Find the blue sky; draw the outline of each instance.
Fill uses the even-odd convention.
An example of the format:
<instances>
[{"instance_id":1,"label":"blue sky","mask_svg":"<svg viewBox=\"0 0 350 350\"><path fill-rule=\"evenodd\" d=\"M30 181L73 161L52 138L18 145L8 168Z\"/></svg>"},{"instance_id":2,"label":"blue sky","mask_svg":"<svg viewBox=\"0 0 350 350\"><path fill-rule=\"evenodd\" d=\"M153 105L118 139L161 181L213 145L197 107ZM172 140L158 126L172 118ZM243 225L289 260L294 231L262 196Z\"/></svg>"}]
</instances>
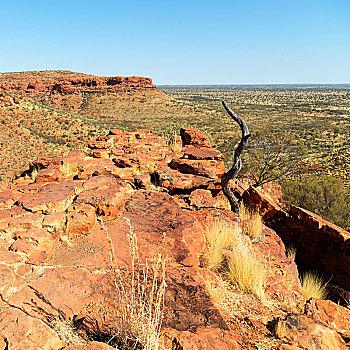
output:
<instances>
[{"instance_id":1,"label":"blue sky","mask_svg":"<svg viewBox=\"0 0 350 350\"><path fill-rule=\"evenodd\" d=\"M125 76L135 75L151 77L156 84L242 84L295 83L350 83L350 0L261 0L229 1L221 0L211 1L183 0L171 1L108 0L90 1L71 0L21 1L2 1L0 15L0 72L36 70L61 69L106 76L118 75Z\"/></svg>"}]
</instances>

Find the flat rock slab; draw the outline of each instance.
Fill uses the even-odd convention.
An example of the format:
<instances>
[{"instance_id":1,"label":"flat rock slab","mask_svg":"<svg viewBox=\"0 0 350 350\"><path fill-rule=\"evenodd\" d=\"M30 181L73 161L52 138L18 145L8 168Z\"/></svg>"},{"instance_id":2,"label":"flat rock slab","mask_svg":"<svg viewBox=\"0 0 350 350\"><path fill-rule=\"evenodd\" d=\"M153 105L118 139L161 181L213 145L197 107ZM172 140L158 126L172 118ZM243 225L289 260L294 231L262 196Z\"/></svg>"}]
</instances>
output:
<instances>
[{"instance_id":1,"label":"flat rock slab","mask_svg":"<svg viewBox=\"0 0 350 350\"><path fill-rule=\"evenodd\" d=\"M117 259L123 263L130 261L129 253L128 236L132 230L136 234L139 248L140 257L143 259L155 257L164 250L168 260L177 262L189 266L199 266L199 257L204 248L205 242L203 232L203 227L194 216L187 212L182 210L172 197L165 193L155 192L144 190L139 190L125 203L125 211L118 220L107 223L106 227L108 231L115 249Z\"/></svg>"},{"instance_id":2,"label":"flat rock slab","mask_svg":"<svg viewBox=\"0 0 350 350\"><path fill-rule=\"evenodd\" d=\"M80 189L83 184L79 181L71 181L73 182L61 183L49 183L41 188L37 193L33 194L25 194L19 199L19 203L26 209L32 212L37 213L46 213L46 214L65 211L70 204L74 198L76 194Z\"/></svg>"}]
</instances>

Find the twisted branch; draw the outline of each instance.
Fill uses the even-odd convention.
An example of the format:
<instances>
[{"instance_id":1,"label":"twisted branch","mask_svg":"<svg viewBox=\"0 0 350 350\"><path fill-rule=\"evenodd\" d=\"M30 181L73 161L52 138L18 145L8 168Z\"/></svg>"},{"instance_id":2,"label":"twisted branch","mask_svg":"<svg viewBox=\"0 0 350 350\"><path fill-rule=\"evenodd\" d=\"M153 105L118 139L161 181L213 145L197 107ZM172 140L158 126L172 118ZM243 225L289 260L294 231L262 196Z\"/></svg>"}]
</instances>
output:
<instances>
[{"instance_id":1,"label":"twisted branch","mask_svg":"<svg viewBox=\"0 0 350 350\"><path fill-rule=\"evenodd\" d=\"M221 181L223 192L228 199L231 206L231 210L237 214L239 219L240 214L239 211L239 206L237 201L230 189L229 185L229 181L235 178L241 169L242 165L241 155L250 135L248 128L244 120L237 114L230 109L227 105L223 99L222 104L227 112L240 127L242 132L242 136L240 142L237 147L234 153L234 158L233 165L230 170L223 174Z\"/></svg>"}]
</instances>

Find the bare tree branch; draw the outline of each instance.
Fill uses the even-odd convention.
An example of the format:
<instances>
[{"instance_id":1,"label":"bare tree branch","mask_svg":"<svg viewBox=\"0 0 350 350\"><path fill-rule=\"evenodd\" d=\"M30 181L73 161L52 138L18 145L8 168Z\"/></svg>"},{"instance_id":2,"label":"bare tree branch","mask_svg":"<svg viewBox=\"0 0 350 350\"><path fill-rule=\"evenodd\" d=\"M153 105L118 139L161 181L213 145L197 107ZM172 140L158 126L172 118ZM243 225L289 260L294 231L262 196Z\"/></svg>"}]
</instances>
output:
<instances>
[{"instance_id":1,"label":"bare tree branch","mask_svg":"<svg viewBox=\"0 0 350 350\"><path fill-rule=\"evenodd\" d=\"M231 210L237 214L239 219L240 212L239 214L239 207L238 203L231 190L229 186L229 181L235 178L241 169L242 165L241 155L250 135L248 128L244 120L237 114L230 109L227 105L223 99L222 104L227 112L240 127L242 132L242 136L240 142L237 147L234 153L234 158L233 165L229 171L223 174L221 181L223 192L229 201L231 206Z\"/></svg>"}]
</instances>

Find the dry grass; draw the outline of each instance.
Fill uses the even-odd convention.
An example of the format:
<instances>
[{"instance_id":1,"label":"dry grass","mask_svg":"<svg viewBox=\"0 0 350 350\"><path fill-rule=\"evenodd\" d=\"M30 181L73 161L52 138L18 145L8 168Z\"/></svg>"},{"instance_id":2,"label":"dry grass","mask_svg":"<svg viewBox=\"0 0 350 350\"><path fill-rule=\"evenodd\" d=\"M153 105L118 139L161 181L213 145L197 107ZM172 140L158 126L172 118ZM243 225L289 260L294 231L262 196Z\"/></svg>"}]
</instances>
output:
<instances>
[{"instance_id":1,"label":"dry grass","mask_svg":"<svg viewBox=\"0 0 350 350\"><path fill-rule=\"evenodd\" d=\"M264 286L264 282L267 270L265 264L262 259L259 259L249 246L243 241L237 242L229 259L228 266L228 277L232 282L236 282L240 288L242 290L247 293L252 294L262 301L266 301Z\"/></svg>"},{"instance_id":2,"label":"dry grass","mask_svg":"<svg viewBox=\"0 0 350 350\"><path fill-rule=\"evenodd\" d=\"M252 210L244 205L242 202L240 205L240 215L244 223L243 228L243 232L251 238L251 239L256 240L261 240L262 236L262 229L263 221L261 215L256 211Z\"/></svg>"},{"instance_id":3,"label":"dry grass","mask_svg":"<svg viewBox=\"0 0 350 350\"><path fill-rule=\"evenodd\" d=\"M238 234L239 229L238 225L233 225L228 223L224 221L214 221L211 225L207 226L205 233L207 244L207 248L203 255L204 259L204 263L206 267L211 268L217 268L221 266L223 262L223 250L231 247L234 243Z\"/></svg>"},{"instance_id":4,"label":"dry grass","mask_svg":"<svg viewBox=\"0 0 350 350\"><path fill-rule=\"evenodd\" d=\"M256 240L260 240L262 236L262 226L263 222L262 221L262 217L257 213L253 213L250 219L247 223L243 228L243 232L248 235L251 239Z\"/></svg>"},{"instance_id":5,"label":"dry grass","mask_svg":"<svg viewBox=\"0 0 350 350\"><path fill-rule=\"evenodd\" d=\"M76 165L74 164L64 162L60 165L59 169L63 176L65 177L78 174L78 169Z\"/></svg>"},{"instance_id":6,"label":"dry grass","mask_svg":"<svg viewBox=\"0 0 350 350\"><path fill-rule=\"evenodd\" d=\"M310 299L312 297L319 299L326 299L328 293L326 288L327 284L323 281L325 280L315 272L311 271L308 271L301 275L302 294L306 299Z\"/></svg>"},{"instance_id":7,"label":"dry grass","mask_svg":"<svg viewBox=\"0 0 350 350\"><path fill-rule=\"evenodd\" d=\"M82 338L78 333L75 328L74 325L69 322L65 320L62 320L59 316L50 321L50 327L57 333L61 340L65 341L68 345L82 345L87 344L87 341Z\"/></svg>"},{"instance_id":8,"label":"dry grass","mask_svg":"<svg viewBox=\"0 0 350 350\"><path fill-rule=\"evenodd\" d=\"M252 294L263 301L265 300L264 281L266 274L266 270L265 263L257 257L255 253L252 249L248 239L240 233L238 225L233 225L223 221L214 221L211 225L206 228L206 232L207 248L204 254L204 262L206 267L216 269L224 265L227 269L226 276L230 282L237 284L241 290L247 293ZM225 248L228 251L224 254ZM222 263L227 262L227 264Z\"/></svg>"},{"instance_id":9,"label":"dry grass","mask_svg":"<svg viewBox=\"0 0 350 350\"><path fill-rule=\"evenodd\" d=\"M248 220L250 219L251 215L251 209L245 206L243 202L241 202L239 206L240 216L243 221Z\"/></svg>"},{"instance_id":10,"label":"dry grass","mask_svg":"<svg viewBox=\"0 0 350 350\"><path fill-rule=\"evenodd\" d=\"M286 249L286 256L292 258L294 261L296 257L296 253L297 251L295 247L291 245L292 246L288 246Z\"/></svg>"},{"instance_id":11,"label":"dry grass","mask_svg":"<svg viewBox=\"0 0 350 350\"><path fill-rule=\"evenodd\" d=\"M172 152L181 152L182 150L182 142L181 140L177 140L175 137L171 142L170 145Z\"/></svg>"},{"instance_id":12,"label":"dry grass","mask_svg":"<svg viewBox=\"0 0 350 350\"><path fill-rule=\"evenodd\" d=\"M276 324L274 328L274 332L276 336L280 339L284 339L286 337L287 331L287 327L285 321L279 319Z\"/></svg>"},{"instance_id":13,"label":"dry grass","mask_svg":"<svg viewBox=\"0 0 350 350\"><path fill-rule=\"evenodd\" d=\"M161 349L159 342L159 337L163 313L163 308L165 289L166 285L165 280L165 260L164 255L160 254L152 265L140 263L136 236L133 231L129 220L126 219L130 228L130 232L128 236L131 259L131 264L129 273L126 277L116 266L116 279L115 283L116 287L119 321L118 333L113 338L113 342L117 345L120 350L133 348L137 349L154 350ZM115 263L115 256L113 252L114 258Z\"/></svg>"}]
</instances>

